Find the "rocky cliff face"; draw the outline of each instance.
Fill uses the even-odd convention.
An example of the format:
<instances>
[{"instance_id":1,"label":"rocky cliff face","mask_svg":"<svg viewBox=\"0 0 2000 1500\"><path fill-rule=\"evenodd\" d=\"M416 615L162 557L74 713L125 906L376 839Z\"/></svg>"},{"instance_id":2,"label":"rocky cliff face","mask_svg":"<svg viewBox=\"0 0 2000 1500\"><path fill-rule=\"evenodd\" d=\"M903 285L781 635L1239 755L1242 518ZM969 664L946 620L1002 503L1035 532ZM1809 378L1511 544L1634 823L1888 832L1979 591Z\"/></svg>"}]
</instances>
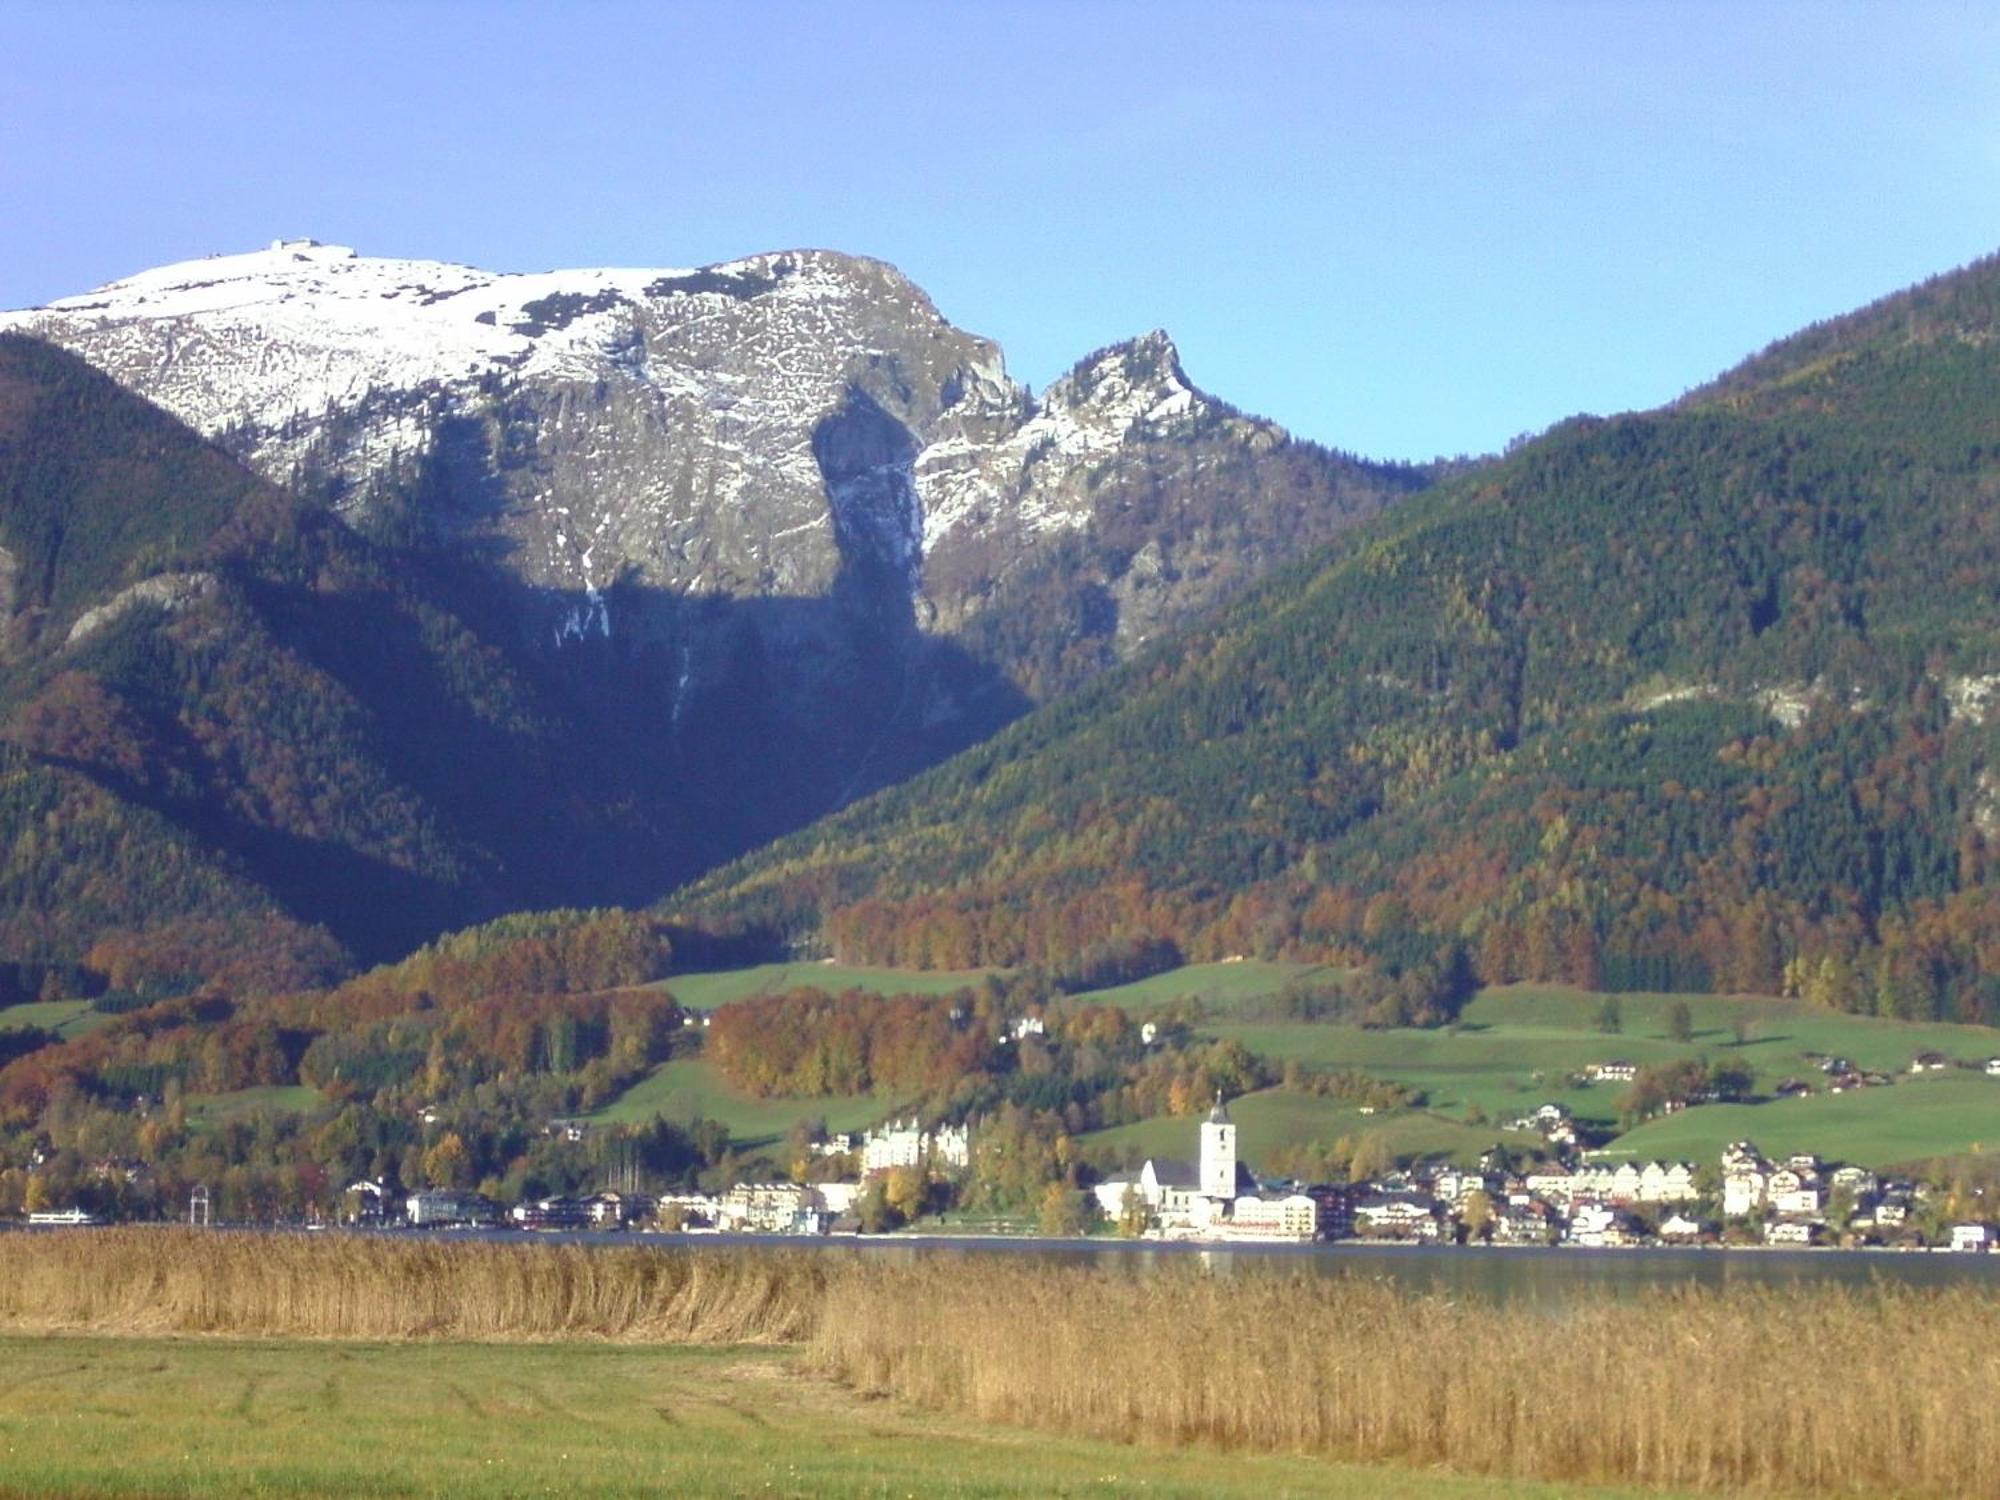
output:
<instances>
[{"instance_id":1,"label":"rocky cliff face","mask_svg":"<svg viewBox=\"0 0 2000 1500\"><path fill-rule=\"evenodd\" d=\"M819 252L764 256L696 272L596 270L507 277L438 263L367 258L339 248L304 242L153 270L91 293L0 321L71 348L278 482L317 482L352 516L421 481L435 521L508 539L511 567L532 583L562 590L599 590L622 576L682 592L823 594L853 547L915 566L918 498L906 478L924 436L955 408L954 431L1001 423L1026 403L991 345L948 326L913 285L881 263Z\"/></svg>"},{"instance_id":2,"label":"rocky cliff face","mask_svg":"<svg viewBox=\"0 0 2000 1500\"><path fill-rule=\"evenodd\" d=\"M946 322L919 289L885 263L817 250L764 255L696 270L588 270L510 276L299 241L152 270L0 322L74 350L270 478L321 498L365 531L478 563L502 589L524 646L571 660L583 693L650 696L674 753L702 719L810 740L808 788L783 817L865 790L972 740L1221 596L1274 558L1372 511L1422 478L1313 450L1197 391L1161 332L1095 354L1037 399L1009 378L997 347Z\"/></svg>"}]
</instances>

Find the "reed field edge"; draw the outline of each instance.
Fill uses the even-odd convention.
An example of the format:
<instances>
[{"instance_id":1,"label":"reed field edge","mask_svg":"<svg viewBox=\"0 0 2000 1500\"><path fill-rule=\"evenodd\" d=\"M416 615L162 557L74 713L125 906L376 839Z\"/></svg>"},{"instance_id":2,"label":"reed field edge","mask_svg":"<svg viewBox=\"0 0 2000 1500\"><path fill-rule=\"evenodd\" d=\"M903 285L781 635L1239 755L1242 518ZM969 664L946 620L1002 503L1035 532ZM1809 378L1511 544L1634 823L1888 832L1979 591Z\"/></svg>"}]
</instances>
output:
<instances>
[{"instance_id":1,"label":"reed field edge","mask_svg":"<svg viewBox=\"0 0 2000 1500\"><path fill-rule=\"evenodd\" d=\"M1690 1492L1957 1495L2000 1493L2000 1297L1985 1288L1806 1285L1674 1289L1624 1300L1586 1292L1558 1303L1481 1303L1359 1276L1322 1276L1273 1264L1219 1275L1190 1260L1149 1268L939 1255L892 1262L833 1250L721 1250L130 1229L0 1237L0 1334L181 1335L445 1344L486 1342L799 1347L807 1370L892 1405L1076 1440L1387 1464L1537 1484L1640 1485Z\"/></svg>"}]
</instances>

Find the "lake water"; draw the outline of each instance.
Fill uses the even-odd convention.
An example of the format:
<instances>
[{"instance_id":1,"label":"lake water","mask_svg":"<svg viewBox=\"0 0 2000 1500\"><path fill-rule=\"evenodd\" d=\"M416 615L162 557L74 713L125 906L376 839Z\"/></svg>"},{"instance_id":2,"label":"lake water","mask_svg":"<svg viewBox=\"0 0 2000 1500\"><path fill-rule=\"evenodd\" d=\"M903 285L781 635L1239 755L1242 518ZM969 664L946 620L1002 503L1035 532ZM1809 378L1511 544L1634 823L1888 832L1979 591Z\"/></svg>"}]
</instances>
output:
<instances>
[{"instance_id":1,"label":"lake water","mask_svg":"<svg viewBox=\"0 0 2000 1500\"><path fill-rule=\"evenodd\" d=\"M1865 1286L1878 1281L1915 1288L1967 1284L2000 1289L2000 1255L1819 1250L1695 1249L1475 1248L1331 1243L1206 1246L1188 1243L906 1236L818 1238L735 1235L583 1234L557 1237L589 1242L684 1246L701 1252L750 1247L851 1253L894 1262L940 1257L1029 1256L1063 1264L1124 1268L1135 1274L1192 1265L1220 1275L1286 1273L1383 1278L1414 1290L1506 1300L1559 1300L1587 1290L1635 1296L1670 1287L1776 1286L1807 1283Z\"/></svg>"},{"instance_id":2,"label":"lake water","mask_svg":"<svg viewBox=\"0 0 2000 1500\"><path fill-rule=\"evenodd\" d=\"M1305 1274L1386 1279L1412 1290L1500 1300L1558 1301L1585 1291L1635 1297L1674 1287L1782 1286L1800 1284L1866 1286L1877 1282L1914 1288L1966 1285L2000 1289L2000 1255L1829 1250L1691 1249L1477 1248L1343 1243L1206 1245L1141 1241L902 1235L827 1237L572 1231L535 1233L507 1230L418 1231L332 1229L326 1235L354 1233L512 1243L558 1243L607 1248L645 1246L714 1254L744 1250L854 1255L896 1264L936 1258L1028 1257L1066 1265L1093 1265L1140 1275L1191 1267L1218 1275ZM77 1232L13 1227L15 1233Z\"/></svg>"}]
</instances>

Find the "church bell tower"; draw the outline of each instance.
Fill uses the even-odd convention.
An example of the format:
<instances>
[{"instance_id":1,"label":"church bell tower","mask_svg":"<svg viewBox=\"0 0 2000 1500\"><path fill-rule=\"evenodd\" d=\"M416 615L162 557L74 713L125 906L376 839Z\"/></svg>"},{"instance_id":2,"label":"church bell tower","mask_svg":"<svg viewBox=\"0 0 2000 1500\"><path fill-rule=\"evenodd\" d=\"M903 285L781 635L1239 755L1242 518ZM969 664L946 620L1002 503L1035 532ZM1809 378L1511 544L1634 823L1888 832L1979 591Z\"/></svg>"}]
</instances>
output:
<instances>
[{"instance_id":1,"label":"church bell tower","mask_svg":"<svg viewBox=\"0 0 2000 1500\"><path fill-rule=\"evenodd\" d=\"M1236 1129L1218 1091L1211 1111L1200 1132L1199 1180L1201 1195L1213 1199L1235 1199L1237 1188L1237 1156Z\"/></svg>"}]
</instances>

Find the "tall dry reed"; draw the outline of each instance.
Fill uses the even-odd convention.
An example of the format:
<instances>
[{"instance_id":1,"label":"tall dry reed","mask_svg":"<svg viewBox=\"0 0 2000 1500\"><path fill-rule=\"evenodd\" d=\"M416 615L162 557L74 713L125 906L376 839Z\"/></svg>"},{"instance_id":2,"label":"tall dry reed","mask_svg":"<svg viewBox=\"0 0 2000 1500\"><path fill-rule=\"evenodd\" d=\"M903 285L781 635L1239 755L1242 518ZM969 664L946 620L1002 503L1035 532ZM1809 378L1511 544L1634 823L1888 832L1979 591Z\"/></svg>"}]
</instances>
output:
<instances>
[{"instance_id":1,"label":"tall dry reed","mask_svg":"<svg viewBox=\"0 0 2000 1500\"><path fill-rule=\"evenodd\" d=\"M224 1334L249 1337L520 1340L595 1338L688 1343L794 1342L809 1334L820 1304L826 1268L817 1256L801 1252L697 1253L639 1246L604 1247L338 1235L315 1236L134 1228L0 1235L0 1330L126 1334Z\"/></svg>"},{"instance_id":2,"label":"tall dry reed","mask_svg":"<svg viewBox=\"0 0 2000 1500\"><path fill-rule=\"evenodd\" d=\"M2000 1494L2000 1298L1988 1290L1806 1287L1662 1291L1634 1301L1589 1294L1557 1306L1469 1301L1368 1280L1272 1271L1217 1278L1188 1265L1141 1277L1116 1269L1017 1265L998 1260L847 1271L831 1279L811 1351L818 1368L864 1389L982 1418L1115 1439L1221 1445L1430 1464L1505 1476L1651 1483L1685 1488L1967 1496Z\"/></svg>"},{"instance_id":3,"label":"tall dry reed","mask_svg":"<svg viewBox=\"0 0 2000 1500\"><path fill-rule=\"evenodd\" d=\"M1496 1303L1266 1265L1219 1277L1190 1262L1158 1268L1058 1265L1000 1254L937 1255L906 1263L833 1251L687 1249L133 1229L0 1235L0 1331L331 1338L804 1343L815 1368L859 1388L986 1419L1123 1440L1229 1446L1430 1464L1490 1474L1757 1492L2000 1495L2000 1292L1970 1285L1939 1289L1813 1285L1665 1290L1626 1300L1587 1292L1560 1303Z\"/></svg>"}]
</instances>

